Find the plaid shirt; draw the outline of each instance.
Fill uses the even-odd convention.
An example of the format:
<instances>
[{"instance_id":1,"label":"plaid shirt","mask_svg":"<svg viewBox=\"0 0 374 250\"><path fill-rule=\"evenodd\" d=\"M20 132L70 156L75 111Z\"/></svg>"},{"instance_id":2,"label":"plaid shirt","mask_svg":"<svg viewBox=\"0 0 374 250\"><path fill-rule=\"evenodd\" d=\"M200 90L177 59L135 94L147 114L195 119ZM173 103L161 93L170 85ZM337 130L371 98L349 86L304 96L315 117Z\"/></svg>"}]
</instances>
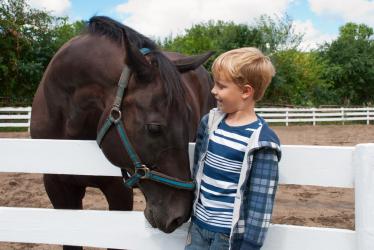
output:
<instances>
[{"instance_id":1,"label":"plaid shirt","mask_svg":"<svg viewBox=\"0 0 374 250\"><path fill-rule=\"evenodd\" d=\"M279 140L275 133L269 128L266 122L262 118L258 116L262 124L252 135L243 164L236 197L234 205L233 220L230 238L230 249L235 249L257 250L262 247L270 222L279 177L278 172L278 163L281 157L280 145ZM193 176L197 183L197 187L195 193L194 212L199 195L202 170L207 150L210 133L215 130L220 121L224 118L225 114L214 108L213 110L202 118L198 131L197 136L194 155Z\"/></svg>"}]
</instances>

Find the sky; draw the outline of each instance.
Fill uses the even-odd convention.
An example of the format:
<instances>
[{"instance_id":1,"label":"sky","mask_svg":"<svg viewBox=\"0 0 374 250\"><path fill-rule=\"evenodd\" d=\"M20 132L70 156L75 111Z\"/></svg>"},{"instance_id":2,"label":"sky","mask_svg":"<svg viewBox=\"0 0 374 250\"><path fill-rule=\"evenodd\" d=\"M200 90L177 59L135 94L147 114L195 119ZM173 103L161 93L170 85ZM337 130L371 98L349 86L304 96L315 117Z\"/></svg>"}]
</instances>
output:
<instances>
[{"instance_id":1,"label":"sky","mask_svg":"<svg viewBox=\"0 0 374 250\"><path fill-rule=\"evenodd\" d=\"M339 27L348 22L363 23L374 28L374 0L27 0L32 7L49 11L55 16L67 15L72 21L79 20L87 20L94 15L107 15L131 27L141 33L152 38L161 38L171 35L183 34L184 30L198 23L210 20L216 20L233 21L237 23L253 24L258 17L264 14L274 17L281 17L286 14L293 20L295 32L305 34L300 49L307 50L315 48L320 44L331 41L339 35Z\"/></svg>"}]
</instances>

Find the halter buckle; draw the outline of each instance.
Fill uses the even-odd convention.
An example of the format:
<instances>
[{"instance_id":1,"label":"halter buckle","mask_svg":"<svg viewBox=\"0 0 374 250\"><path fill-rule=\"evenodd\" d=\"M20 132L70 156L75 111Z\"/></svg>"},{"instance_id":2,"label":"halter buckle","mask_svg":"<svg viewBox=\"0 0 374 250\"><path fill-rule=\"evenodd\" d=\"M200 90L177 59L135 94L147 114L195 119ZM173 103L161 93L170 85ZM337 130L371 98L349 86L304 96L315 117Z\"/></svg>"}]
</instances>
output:
<instances>
[{"instance_id":1,"label":"halter buckle","mask_svg":"<svg viewBox=\"0 0 374 250\"><path fill-rule=\"evenodd\" d=\"M137 168L135 170L135 174L139 174L141 179L145 179L148 178L148 175L150 171L150 169L144 165L141 166L143 167Z\"/></svg>"},{"instance_id":2,"label":"halter buckle","mask_svg":"<svg viewBox=\"0 0 374 250\"><path fill-rule=\"evenodd\" d=\"M109 119L111 119L114 123L118 123L116 122L120 121L122 115L120 109L117 107L116 106L112 107L112 108L109 115Z\"/></svg>"}]
</instances>

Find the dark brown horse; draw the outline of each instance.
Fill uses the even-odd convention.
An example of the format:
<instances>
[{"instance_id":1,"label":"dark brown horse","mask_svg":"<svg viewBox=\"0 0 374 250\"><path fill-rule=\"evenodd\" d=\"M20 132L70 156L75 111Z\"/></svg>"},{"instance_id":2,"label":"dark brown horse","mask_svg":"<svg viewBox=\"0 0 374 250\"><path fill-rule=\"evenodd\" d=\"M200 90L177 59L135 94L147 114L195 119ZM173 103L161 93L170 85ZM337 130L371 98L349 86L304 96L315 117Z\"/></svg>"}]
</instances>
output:
<instances>
[{"instance_id":1,"label":"dark brown horse","mask_svg":"<svg viewBox=\"0 0 374 250\"><path fill-rule=\"evenodd\" d=\"M161 52L154 42L133 30L107 17L95 17L90 19L86 32L66 43L56 54L51 61L36 92L32 106L31 133L32 138L69 139L78 139L89 140L96 139L98 132L110 114L117 90L117 83L125 65L131 69L124 99L120 102L121 118L131 144L144 165L165 175L182 180L191 180L188 155L188 142L194 140L199 120L215 103L210 93L212 83L209 74L201 65L212 53L189 57L177 53ZM44 174L45 187L54 208L81 209L86 187L95 187L100 189L107 199L110 210L133 210L133 194L131 188L126 188L121 177L107 177L56 175ZM193 195L191 191L175 188L150 180L143 179L138 183L146 198L145 216L152 225L165 232L171 232L188 219L190 215ZM102 140L101 147L106 157L114 164L122 168L131 167L132 162L123 146L115 128L111 127ZM145 55L140 52L143 47L150 51Z\"/></svg>"}]
</instances>

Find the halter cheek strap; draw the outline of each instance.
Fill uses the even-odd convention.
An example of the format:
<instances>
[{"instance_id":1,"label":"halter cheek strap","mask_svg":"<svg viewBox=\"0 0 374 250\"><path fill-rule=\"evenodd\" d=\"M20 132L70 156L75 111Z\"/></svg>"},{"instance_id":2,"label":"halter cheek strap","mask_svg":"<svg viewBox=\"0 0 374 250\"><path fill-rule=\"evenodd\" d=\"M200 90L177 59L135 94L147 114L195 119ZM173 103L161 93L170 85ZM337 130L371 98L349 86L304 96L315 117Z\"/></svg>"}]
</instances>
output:
<instances>
[{"instance_id":1,"label":"halter cheek strap","mask_svg":"<svg viewBox=\"0 0 374 250\"><path fill-rule=\"evenodd\" d=\"M131 72L128 66L126 64L123 69L118 83L118 87L114 103L108 117L99 131L96 141L99 146L100 146L109 129L114 125L120 138L121 142L125 149L134 166L134 170L129 169L125 170L121 168L122 175L126 186L131 187L140 181L140 179L148 179L176 188L181 189L194 190L196 184L192 181L185 181L174 178L153 170L149 169L146 165L142 164L140 159L133 148L129 140L123 123L121 119L122 113L120 109L123 97L128 84ZM143 48L139 50L145 55L151 52L148 48ZM129 177L126 173L130 173L130 179Z\"/></svg>"}]
</instances>

